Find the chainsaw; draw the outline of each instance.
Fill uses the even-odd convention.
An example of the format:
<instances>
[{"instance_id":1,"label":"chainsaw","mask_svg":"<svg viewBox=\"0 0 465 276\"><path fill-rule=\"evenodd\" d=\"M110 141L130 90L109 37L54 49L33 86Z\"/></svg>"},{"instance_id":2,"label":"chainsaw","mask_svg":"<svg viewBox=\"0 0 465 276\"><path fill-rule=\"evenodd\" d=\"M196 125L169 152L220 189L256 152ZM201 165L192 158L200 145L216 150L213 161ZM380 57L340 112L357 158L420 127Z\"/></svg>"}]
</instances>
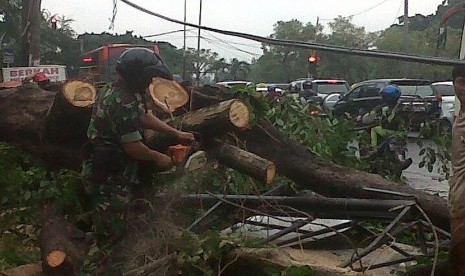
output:
<instances>
[{"instance_id":1,"label":"chainsaw","mask_svg":"<svg viewBox=\"0 0 465 276\"><path fill-rule=\"evenodd\" d=\"M174 173L180 177L184 172L189 172L197 170L201 168L206 164L207 160L205 151L201 150L203 140L200 133L196 132L193 132L195 139L188 145L179 144L175 145L169 147L167 153L172 159L173 164L175 164L175 169Z\"/></svg>"}]
</instances>

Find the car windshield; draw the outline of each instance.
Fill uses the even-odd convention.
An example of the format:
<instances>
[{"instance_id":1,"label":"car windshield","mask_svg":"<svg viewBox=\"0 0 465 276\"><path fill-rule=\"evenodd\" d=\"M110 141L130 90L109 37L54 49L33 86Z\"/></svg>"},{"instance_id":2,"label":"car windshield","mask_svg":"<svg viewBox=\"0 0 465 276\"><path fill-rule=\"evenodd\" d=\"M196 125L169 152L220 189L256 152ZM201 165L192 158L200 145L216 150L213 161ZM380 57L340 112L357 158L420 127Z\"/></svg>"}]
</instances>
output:
<instances>
[{"instance_id":1,"label":"car windshield","mask_svg":"<svg viewBox=\"0 0 465 276\"><path fill-rule=\"evenodd\" d=\"M430 85L399 85L399 87L401 91L402 96L419 96L423 98L423 97L432 96L434 95L434 91Z\"/></svg>"},{"instance_id":2,"label":"car windshield","mask_svg":"<svg viewBox=\"0 0 465 276\"><path fill-rule=\"evenodd\" d=\"M455 93L454 88L452 85L442 84L433 85L435 86L433 87L437 90L438 94L438 95L445 96L455 96Z\"/></svg>"},{"instance_id":3,"label":"car windshield","mask_svg":"<svg viewBox=\"0 0 465 276\"><path fill-rule=\"evenodd\" d=\"M318 92L316 93L324 94L339 93L346 94L348 91L347 85L344 83L339 83L341 82L337 83L318 83L314 84L314 91Z\"/></svg>"}]
</instances>

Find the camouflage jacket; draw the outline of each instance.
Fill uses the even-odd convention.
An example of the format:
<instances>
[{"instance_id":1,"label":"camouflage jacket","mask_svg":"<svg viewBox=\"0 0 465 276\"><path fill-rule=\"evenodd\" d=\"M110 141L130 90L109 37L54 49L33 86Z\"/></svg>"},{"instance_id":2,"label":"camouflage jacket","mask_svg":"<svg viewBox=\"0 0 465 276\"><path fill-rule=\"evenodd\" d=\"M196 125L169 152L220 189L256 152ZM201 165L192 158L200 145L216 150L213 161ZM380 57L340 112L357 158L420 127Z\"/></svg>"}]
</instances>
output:
<instances>
[{"instance_id":1,"label":"camouflage jacket","mask_svg":"<svg viewBox=\"0 0 465 276\"><path fill-rule=\"evenodd\" d=\"M118 83L107 85L99 91L87 132L87 136L94 146L92 150L95 150L95 145L107 145L116 151L120 151L121 160L112 160L122 162L124 162L118 176L122 181L132 183L137 183L137 161L126 155L122 149L121 144L143 140L143 131L140 120L143 111L139 107L139 102L134 94L128 91L124 84ZM88 179L92 174L94 167L92 158L87 158L83 164L83 175Z\"/></svg>"}]
</instances>

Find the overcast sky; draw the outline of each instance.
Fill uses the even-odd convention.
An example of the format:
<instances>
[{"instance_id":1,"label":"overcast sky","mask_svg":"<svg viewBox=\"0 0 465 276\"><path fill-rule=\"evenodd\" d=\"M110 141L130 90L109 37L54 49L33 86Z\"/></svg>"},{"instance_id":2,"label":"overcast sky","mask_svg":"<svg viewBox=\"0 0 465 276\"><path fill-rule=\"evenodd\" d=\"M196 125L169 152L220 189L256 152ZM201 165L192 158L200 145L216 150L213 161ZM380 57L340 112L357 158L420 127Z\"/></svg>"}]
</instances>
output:
<instances>
[{"instance_id":1,"label":"overcast sky","mask_svg":"<svg viewBox=\"0 0 465 276\"><path fill-rule=\"evenodd\" d=\"M202 0L202 25L215 28L241 32L264 36L270 35L273 31L273 26L278 20L286 21L296 19L304 23L311 22L315 24L318 16L321 24L325 24L339 15L344 16L354 15L352 21L355 25L365 27L367 31L373 31L382 30L397 22L397 18L403 14L403 0L232 0ZM113 13L113 0L81 0L77 1L61 0L42 0L42 8L53 14L63 15L74 20L71 26L79 34L86 32L91 33L98 33L105 32L123 34L127 31L133 31L135 35L145 36L184 29L182 25L169 22L143 13L118 0L114 29L110 30L110 19ZM202 31L201 47L218 52L220 56L229 59L234 57L243 60L249 60L253 57L258 57L261 52L259 43L238 38ZM130 0L135 4L154 12L182 21L184 16L184 0ZM409 0L409 15L419 14L428 15L434 13L443 0ZM187 22L198 24L200 0L187 0ZM183 32L179 32L159 36L149 39L169 42L179 48L183 47ZM188 27L187 38L187 46L197 48L197 31Z\"/></svg>"}]
</instances>

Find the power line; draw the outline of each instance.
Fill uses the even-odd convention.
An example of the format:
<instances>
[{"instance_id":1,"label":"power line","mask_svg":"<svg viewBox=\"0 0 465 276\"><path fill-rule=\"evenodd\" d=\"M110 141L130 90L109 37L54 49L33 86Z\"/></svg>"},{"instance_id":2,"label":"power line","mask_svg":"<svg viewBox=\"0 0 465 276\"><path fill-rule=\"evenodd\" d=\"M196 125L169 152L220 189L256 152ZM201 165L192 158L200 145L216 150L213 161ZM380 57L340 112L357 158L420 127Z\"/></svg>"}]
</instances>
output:
<instances>
[{"instance_id":1,"label":"power line","mask_svg":"<svg viewBox=\"0 0 465 276\"><path fill-rule=\"evenodd\" d=\"M393 22L392 24L395 24L398 19L399 14L404 2L404 0L400 0L400 2L399 7Z\"/></svg>"},{"instance_id":2,"label":"power line","mask_svg":"<svg viewBox=\"0 0 465 276\"><path fill-rule=\"evenodd\" d=\"M259 54L253 53L246 50L244 50L233 45L223 40L218 38L219 37L213 36L214 35L207 33L211 36L218 41L228 46L228 47L244 53L254 56L259 56Z\"/></svg>"},{"instance_id":3,"label":"power line","mask_svg":"<svg viewBox=\"0 0 465 276\"><path fill-rule=\"evenodd\" d=\"M207 31L207 35L208 34L212 37L213 37L218 40L226 44L234 44L249 47L258 48L256 49L260 49L263 47L256 45L258 44L249 44L241 43L230 41L224 39L220 39L220 38L212 34L210 33L212 32Z\"/></svg>"},{"instance_id":4,"label":"power line","mask_svg":"<svg viewBox=\"0 0 465 276\"><path fill-rule=\"evenodd\" d=\"M217 43L212 39L201 36L200 36L201 38L210 43L221 47L224 49L233 49L237 51L245 53L257 57L261 55L259 54L253 53L239 48L229 44L215 37L214 38L214 39L227 46L228 46L227 48ZM192 31L191 33L193 33Z\"/></svg>"},{"instance_id":5,"label":"power line","mask_svg":"<svg viewBox=\"0 0 465 276\"><path fill-rule=\"evenodd\" d=\"M381 5L388 1L391 1L389 0L384 0L375 5L360 12L347 16L348 17L352 17L357 16L364 13L376 8Z\"/></svg>"},{"instance_id":6,"label":"power line","mask_svg":"<svg viewBox=\"0 0 465 276\"><path fill-rule=\"evenodd\" d=\"M360 15L369 11L376 8L381 5L390 0L383 0L373 6L370 7L366 9L356 13L352 14L353 15L344 16L345 18L354 17ZM330 21L334 19L321 19L320 17L320 20L326 21Z\"/></svg>"},{"instance_id":7,"label":"power line","mask_svg":"<svg viewBox=\"0 0 465 276\"><path fill-rule=\"evenodd\" d=\"M184 29L179 29L181 30L177 30L165 32L157 34L143 36L143 38L147 38L159 36L175 33L184 31Z\"/></svg>"},{"instance_id":8,"label":"power line","mask_svg":"<svg viewBox=\"0 0 465 276\"><path fill-rule=\"evenodd\" d=\"M112 18L110 20L110 24L109 29L114 29L114 22L116 17L117 11L117 0L113 0L113 5Z\"/></svg>"},{"instance_id":9,"label":"power line","mask_svg":"<svg viewBox=\"0 0 465 276\"><path fill-rule=\"evenodd\" d=\"M232 36L239 37L260 42L271 45L275 45L308 49L338 53L369 57L383 58L397 60L423 63L428 64L445 65L449 66L454 65L465 65L465 60L461 60L435 57L426 57L414 55L409 55L401 53L389 52L374 50L360 49L337 46L316 43L291 40L276 39L238 32L218 29L194 24L181 21L150 11L135 4L127 0L121 0L121 1L138 10L151 15L171 22L222 34Z\"/></svg>"}]
</instances>

